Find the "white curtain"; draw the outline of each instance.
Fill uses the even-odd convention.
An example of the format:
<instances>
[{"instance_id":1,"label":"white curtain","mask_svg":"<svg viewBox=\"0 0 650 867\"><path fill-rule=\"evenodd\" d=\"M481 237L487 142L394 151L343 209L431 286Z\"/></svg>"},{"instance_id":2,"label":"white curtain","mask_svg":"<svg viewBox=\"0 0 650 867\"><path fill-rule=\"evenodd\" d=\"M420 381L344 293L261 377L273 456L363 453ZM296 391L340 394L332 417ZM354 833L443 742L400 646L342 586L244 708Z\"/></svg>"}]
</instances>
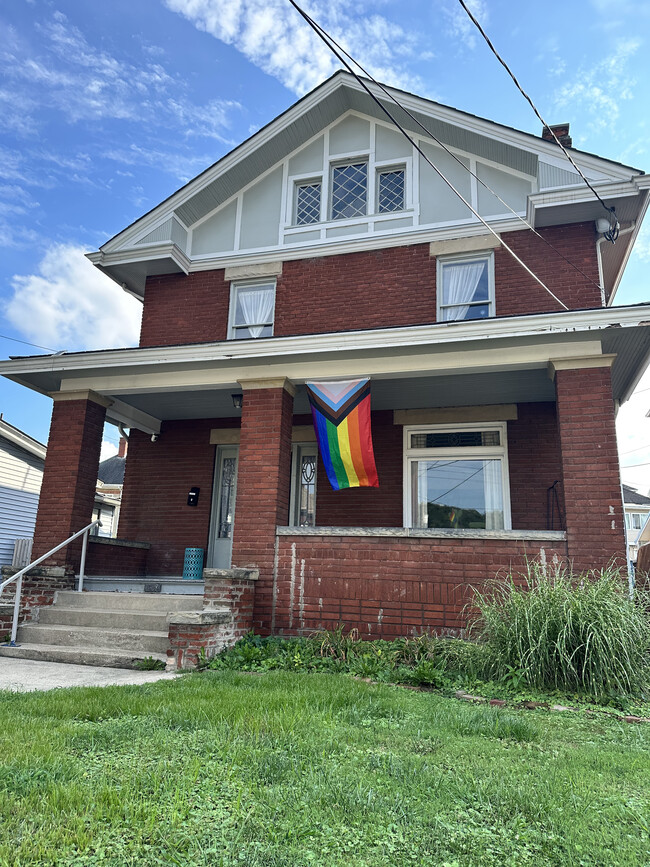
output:
<instances>
[{"instance_id":1,"label":"white curtain","mask_svg":"<svg viewBox=\"0 0 650 867\"><path fill-rule=\"evenodd\" d=\"M456 264L448 266L443 270L444 290L443 300L445 305L460 305L444 309L444 321L450 321L465 320L469 308L469 304L472 300L485 267L485 262L471 262L462 264Z\"/></svg>"},{"instance_id":2,"label":"white curtain","mask_svg":"<svg viewBox=\"0 0 650 867\"><path fill-rule=\"evenodd\" d=\"M484 475L484 491L486 514L486 529L493 530L504 528L502 485L502 472L501 461L497 459L483 461Z\"/></svg>"},{"instance_id":3,"label":"white curtain","mask_svg":"<svg viewBox=\"0 0 650 867\"><path fill-rule=\"evenodd\" d=\"M260 287L256 289L239 290L238 298L244 322L237 322L238 326L244 324L248 327L251 337L256 338L260 336L266 324L271 323L273 315L275 288Z\"/></svg>"}]
</instances>

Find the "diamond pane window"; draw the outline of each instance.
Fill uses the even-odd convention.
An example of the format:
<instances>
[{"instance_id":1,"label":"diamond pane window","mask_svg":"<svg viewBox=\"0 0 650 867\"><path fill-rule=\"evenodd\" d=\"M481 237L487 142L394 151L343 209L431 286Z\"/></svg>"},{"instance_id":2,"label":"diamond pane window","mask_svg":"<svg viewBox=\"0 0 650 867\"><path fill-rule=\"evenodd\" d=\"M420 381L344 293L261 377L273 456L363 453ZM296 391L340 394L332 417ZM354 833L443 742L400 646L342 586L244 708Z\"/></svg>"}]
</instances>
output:
<instances>
[{"instance_id":1,"label":"diamond pane window","mask_svg":"<svg viewBox=\"0 0 650 867\"><path fill-rule=\"evenodd\" d=\"M405 176L404 169L394 169L389 171L383 171L378 173L378 212L383 213L403 210L405 206Z\"/></svg>"},{"instance_id":2,"label":"diamond pane window","mask_svg":"<svg viewBox=\"0 0 650 867\"><path fill-rule=\"evenodd\" d=\"M296 217L295 221L297 225L301 225L315 223L320 221L321 193L321 182L316 183L302 184L297 185L296 192Z\"/></svg>"},{"instance_id":3,"label":"diamond pane window","mask_svg":"<svg viewBox=\"0 0 650 867\"><path fill-rule=\"evenodd\" d=\"M332 175L332 219L347 219L367 215L367 180L368 170L367 163L363 162L334 167Z\"/></svg>"}]
</instances>

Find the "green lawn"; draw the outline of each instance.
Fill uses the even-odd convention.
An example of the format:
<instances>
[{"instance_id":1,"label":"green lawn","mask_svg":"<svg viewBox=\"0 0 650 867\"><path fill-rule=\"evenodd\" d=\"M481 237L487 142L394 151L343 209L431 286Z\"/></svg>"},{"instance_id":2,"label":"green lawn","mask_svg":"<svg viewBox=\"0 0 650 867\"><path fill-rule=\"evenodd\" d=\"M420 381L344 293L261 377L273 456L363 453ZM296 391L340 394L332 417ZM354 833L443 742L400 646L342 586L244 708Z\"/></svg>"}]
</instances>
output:
<instances>
[{"instance_id":1,"label":"green lawn","mask_svg":"<svg viewBox=\"0 0 650 867\"><path fill-rule=\"evenodd\" d=\"M231 865L300 867L304 865L500 865L644 865L650 864L650 725L630 725L608 716L495 709L467 704L438 695L358 682L342 675L277 673L259 675L216 670L142 687L74 689L43 694L0 694L0 865Z\"/></svg>"}]
</instances>

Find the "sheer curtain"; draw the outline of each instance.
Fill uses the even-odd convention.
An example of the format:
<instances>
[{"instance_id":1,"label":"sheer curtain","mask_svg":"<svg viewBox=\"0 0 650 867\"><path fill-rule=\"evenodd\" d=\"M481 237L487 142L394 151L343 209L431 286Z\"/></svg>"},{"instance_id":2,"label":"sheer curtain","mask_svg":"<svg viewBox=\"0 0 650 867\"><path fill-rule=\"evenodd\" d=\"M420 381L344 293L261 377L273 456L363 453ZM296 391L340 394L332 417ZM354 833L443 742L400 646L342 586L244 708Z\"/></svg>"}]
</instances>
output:
<instances>
[{"instance_id":1,"label":"sheer curtain","mask_svg":"<svg viewBox=\"0 0 650 867\"><path fill-rule=\"evenodd\" d=\"M503 501L502 490L502 476L501 461L497 459L483 461L484 477L484 490L486 514L486 530L504 529Z\"/></svg>"},{"instance_id":2,"label":"sheer curtain","mask_svg":"<svg viewBox=\"0 0 650 867\"><path fill-rule=\"evenodd\" d=\"M264 327L272 321L275 291L273 287L261 287L256 289L239 290L239 302L243 319L243 323L238 322L237 325L246 325L252 338L257 338L262 334Z\"/></svg>"},{"instance_id":3,"label":"sheer curtain","mask_svg":"<svg viewBox=\"0 0 650 867\"><path fill-rule=\"evenodd\" d=\"M445 305L459 305L444 309L444 321L450 321L462 320L466 318L469 308L469 304L472 300L485 267L485 262L470 262L468 263L450 265L444 268L444 294L443 301Z\"/></svg>"}]
</instances>

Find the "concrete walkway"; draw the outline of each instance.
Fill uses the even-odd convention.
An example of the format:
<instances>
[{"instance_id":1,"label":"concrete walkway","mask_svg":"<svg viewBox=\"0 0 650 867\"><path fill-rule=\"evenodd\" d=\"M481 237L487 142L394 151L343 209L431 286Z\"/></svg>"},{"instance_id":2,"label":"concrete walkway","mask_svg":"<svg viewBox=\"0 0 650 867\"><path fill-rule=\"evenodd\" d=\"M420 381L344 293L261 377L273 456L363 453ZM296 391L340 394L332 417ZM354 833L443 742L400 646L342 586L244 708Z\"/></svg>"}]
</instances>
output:
<instances>
[{"instance_id":1,"label":"concrete walkway","mask_svg":"<svg viewBox=\"0 0 650 867\"><path fill-rule=\"evenodd\" d=\"M140 671L28 660L0 657L0 690L19 692L40 691L77 686L137 685L176 678L178 674L161 671Z\"/></svg>"}]
</instances>

